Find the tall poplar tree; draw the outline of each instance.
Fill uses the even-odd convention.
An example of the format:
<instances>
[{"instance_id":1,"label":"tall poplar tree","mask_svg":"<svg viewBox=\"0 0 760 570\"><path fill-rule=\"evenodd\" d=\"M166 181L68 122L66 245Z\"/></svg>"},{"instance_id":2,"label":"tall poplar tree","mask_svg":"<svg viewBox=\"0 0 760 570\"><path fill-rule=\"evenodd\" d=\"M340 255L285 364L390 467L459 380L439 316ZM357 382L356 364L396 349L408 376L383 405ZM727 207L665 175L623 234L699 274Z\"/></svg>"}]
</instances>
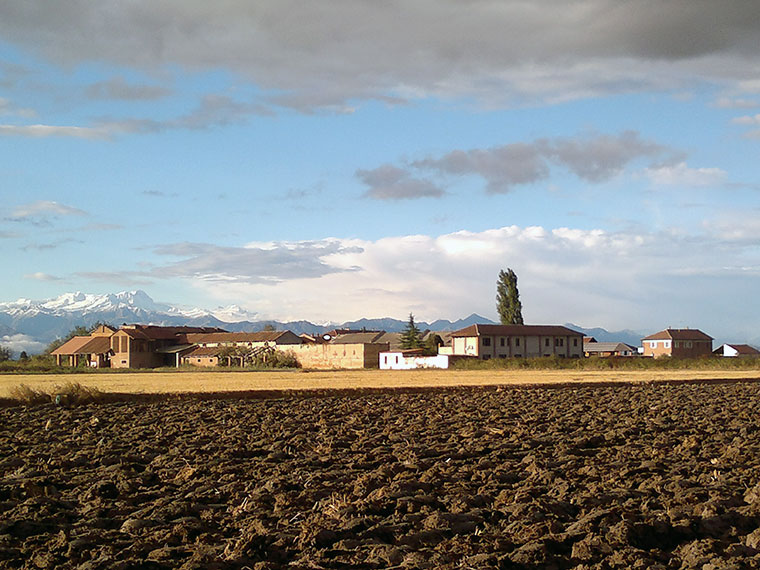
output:
<instances>
[{"instance_id":1,"label":"tall poplar tree","mask_svg":"<svg viewBox=\"0 0 760 570\"><path fill-rule=\"evenodd\" d=\"M524 324L522 313L522 306L519 297L519 292L517 286L517 276L510 267L506 271L500 270L497 282L497 293L496 298L497 304L497 308L500 318L501 324Z\"/></svg>"}]
</instances>

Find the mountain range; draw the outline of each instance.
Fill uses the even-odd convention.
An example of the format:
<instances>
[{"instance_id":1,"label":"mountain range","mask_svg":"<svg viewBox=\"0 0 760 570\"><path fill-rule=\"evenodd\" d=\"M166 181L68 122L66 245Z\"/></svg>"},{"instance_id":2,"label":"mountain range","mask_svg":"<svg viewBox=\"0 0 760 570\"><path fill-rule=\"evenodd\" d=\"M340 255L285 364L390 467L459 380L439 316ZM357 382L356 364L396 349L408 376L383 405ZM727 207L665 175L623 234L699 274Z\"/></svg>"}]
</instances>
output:
<instances>
[{"instance_id":1,"label":"mountain range","mask_svg":"<svg viewBox=\"0 0 760 570\"><path fill-rule=\"evenodd\" d=\"M78 325L88 327L98 322L104 322L116 326L126 323L136 323L169 326L214 326L233 332L244 331L259 331L269 326L279 330L289 330L297 334L321 334L337 328L377 330L400 333L406 326L408 321L390 318L362 319L341 323L315 324L305 320L284 322L258 319L256 314L234 305L211 310L181 307L155 301L141 289L110 294L66 293L55 298L41 301L22 299L11 302L0 302L0 343L17 352L24 350L30 353L41 352L48 343L67 334ZM438 331L457 330L473 324L495 324L493 321L476 314L454 321L442 320L416 323L419 328ZM622 331L611 333L601 328L587 329L570 324L565 325L594 337L600 341L611 340L625 342L638 346L641 335L633 331Z\"/></svg>"}]
</instances>

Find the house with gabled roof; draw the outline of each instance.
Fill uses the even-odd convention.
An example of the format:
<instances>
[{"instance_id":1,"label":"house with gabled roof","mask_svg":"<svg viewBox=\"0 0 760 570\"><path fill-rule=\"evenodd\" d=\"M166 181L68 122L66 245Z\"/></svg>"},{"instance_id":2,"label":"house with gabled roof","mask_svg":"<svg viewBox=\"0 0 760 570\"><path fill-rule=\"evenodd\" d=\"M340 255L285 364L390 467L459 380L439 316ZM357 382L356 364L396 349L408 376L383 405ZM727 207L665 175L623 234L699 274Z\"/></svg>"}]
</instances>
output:
<instances>
[{"instance_id":1,"label":"house with gabled roof","mask_svg":"<svg viewBox=\"0 0 760 570\"><path fill-rule=\"evenodd\" d=\"M638 352L637 348L622 342L606 342L588 341L584 338L583 350L586 357L626 357L637 356Z\"/></svg>"},{"instance_id":2,"label":"house with gabled roof","mask_svg":"<svg viewBox=\"0 0 760 570\"><path fill-rule=\"evenodd\" d=\"M669 328L642 338L643 356L652 357L693 358L712 355L712 344L713 338L698 329L673 329Z\"/></svg>"},{"instance_id":3,"label":"house with gabled roof","mask_svg":"<svg viewBox=\"0 0 760 570\"><path fill-rule=\"evenodd\" d=\"M760 357L760 350L746 344L731 344L725 343L713 351L713 355L723 357Z\"/></svg>"},{"instance_id":4,"label":"house with gabled roof","mask_svg":"<svg viewBox=\"0 0 760 570\"><path fill-rule=\"evenodd\" d=\"M77 367L83 360L88 367L101 368L110 366L111 348L110 338L116 330L106 325L100 325L90 335L73 337L51 352L55 359L58 366L63 365L65 359L68 366Z\"/></svg>"},{"instance_id":5,"label":"house with gabled roof","mask_svg":"<svg viewBox=\"0 0 760 570\"><path fill-rule=\"evenodd\" d=\"M501 325L475 324L451 333L451 347L441 347L440 353L462 356L472 356L481 359L499 358L552 356L577 358L583 356L583 333L559 325Z\"/></svg>"},{"instance_id":6,"label":"house with gabled roof","mask_svg":"<svg viewBox=\"0 0 760 570\"><path fill-rule=\"evenodd\" d=\"M124 325L110 337L112 355L111 360L111 368L151 368L163 366L175 366L179 364L182 353L193 349L193 344L187 338L187 334L198 333L216 333L227 332L215 327L167 326L143 325Z\"/></svg>"}]
</instances>

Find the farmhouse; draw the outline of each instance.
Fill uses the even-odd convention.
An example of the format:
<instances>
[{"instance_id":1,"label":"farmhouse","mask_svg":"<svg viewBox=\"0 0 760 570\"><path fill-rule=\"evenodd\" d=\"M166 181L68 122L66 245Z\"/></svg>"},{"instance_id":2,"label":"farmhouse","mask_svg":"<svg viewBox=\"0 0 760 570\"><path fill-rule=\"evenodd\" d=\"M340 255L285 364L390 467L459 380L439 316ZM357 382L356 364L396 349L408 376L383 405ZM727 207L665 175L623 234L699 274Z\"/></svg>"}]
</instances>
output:
<instances>
[{"instance_id":1,"label":"farmhouse","mask_svg":"<svg viewBox=\"0 0 760 570\"><path fill-rule=\"evenodd\" d=\"M606 342L586 341L584 338L583 348L584 354L587 358L592 356L601 357L627 357L636 356L638 352L637 348L622 342Z\"/></svg>"},{"instance_id":2,"label":"farmhouse","mask_svg":"<svg viewBox=\"0 0 760 570\"><path fill-rule=\"evenodd\" d=\"M713 338L698 329L673 329L669 328L642 339L643 356L656 357L692 358L711 355Z\"/></svg>"},{"instance_id":3,"label":"farmhouse","mask_svg":"<svg viewBox=\"0 0 760 570\"><path fill-rule=\"evenodd\" d=\"M57 366L61 366L66 358L66 364L73 367L79 366L80 362L85 362L88 367L101 368L110 366L111 348L110 338L116 330L106 325L100 325L89 336L75 336L50 353L55 357Z\"/></svg>"},{"instance_id":4,"label":"farmhouse","mask_svg":"<svg viewBox=\"0 0 760 570\"><path fill-rule=\"evenodd\" d=\"M194 333L216 333L225 331L215 327L161 326L136 324L123 326L111 335L111 368L151 368L163 366L174 366L178 365L182 353L192 348L192 343L188 341L187 334Z\"/></svg>"},{"instance_id":5,"label":"farmhouse","mask_svg":"<svg viewBox=\"0 0 760 570\"><path fill-rule=\"evenodd\" d=\"M583 333L562 326L548 325L496 325L474 324L451 334L451 346L441 348L440 353L464 356L472 356L482 359L499 358L552 356L577 358L583 356Z\"/></svg>"},{"instance_id":6,"label":"farmhouse","mask_svg":"<svg viewBox=\"0 0 760 570\"><path fill-rule=\"evenodd\" d=\"M302 338L289 331L263 331L259 332L231 332L199 333L186 335L187 341L193 345L191 349L181 355L181 364L208 367L218 366L222 360L228 365L243 365L247 356L252 356L268 350L302 344Z\"/></svg>"},{"instance_id":7,"label":"farmhouse","mask_svg":"<svg viewBox=\"0 0 760 570\"><path fill-rule=\"evenodd\" d=\"M713 355L723 357L756 357L760 356L760 351L749 345L745 344L723 344L713 352Z\"/></svg>"}]
</instances>

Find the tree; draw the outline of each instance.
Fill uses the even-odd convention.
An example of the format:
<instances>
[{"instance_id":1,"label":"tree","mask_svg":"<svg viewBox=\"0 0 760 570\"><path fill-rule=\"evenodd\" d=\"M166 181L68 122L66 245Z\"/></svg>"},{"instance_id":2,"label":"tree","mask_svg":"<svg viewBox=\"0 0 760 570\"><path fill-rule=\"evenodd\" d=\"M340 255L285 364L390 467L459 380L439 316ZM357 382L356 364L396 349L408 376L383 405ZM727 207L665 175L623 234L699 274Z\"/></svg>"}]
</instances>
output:
<instances>
[{"instance_id":1,"label":"tree","mask_svg":"<svg viewBox=\"0 0 760 570\"><path fill-rule=\"evenodd\" d=\"M415 324L413 314L410 313L408 322L401 336L401 349L410 349L422 347L421 333Z\"/></svg>"},{"instance_id":2,"label":"tree","mask_svg":"<svg viewBox=\"0 0 760 570\"><path fill-rule=\"evenodd\" d=\"M19 361L24 362L28 361L29 359L28 354L25 352L27 351L21 351L19 357Z\"/></svg>"},{"instance_id":3,"label":"tree","mask_svg":"<svg viewBox=\"0 0 760 570\"><path fill-rule=\"evenodd\" d=\"M510 267L506 271L500 270L497 282L497 293L496 297L497 305L497 310L499 314L501 323L507 325L512 324L516 324L520 325L524 324L522 313L522 306L519 297L519 292L517 286L517 276Z\"/></svg>"},{"instance_id":4,"label":"tree","mask_svg":"<svg viewBox=\"0 0 760 570\"><path fill-rule=\"evenodd\" d=\"M9 361L12 357L12 351L8 348L4 346L0 346L0 362Z\"/></svg>"}]
</instances>

